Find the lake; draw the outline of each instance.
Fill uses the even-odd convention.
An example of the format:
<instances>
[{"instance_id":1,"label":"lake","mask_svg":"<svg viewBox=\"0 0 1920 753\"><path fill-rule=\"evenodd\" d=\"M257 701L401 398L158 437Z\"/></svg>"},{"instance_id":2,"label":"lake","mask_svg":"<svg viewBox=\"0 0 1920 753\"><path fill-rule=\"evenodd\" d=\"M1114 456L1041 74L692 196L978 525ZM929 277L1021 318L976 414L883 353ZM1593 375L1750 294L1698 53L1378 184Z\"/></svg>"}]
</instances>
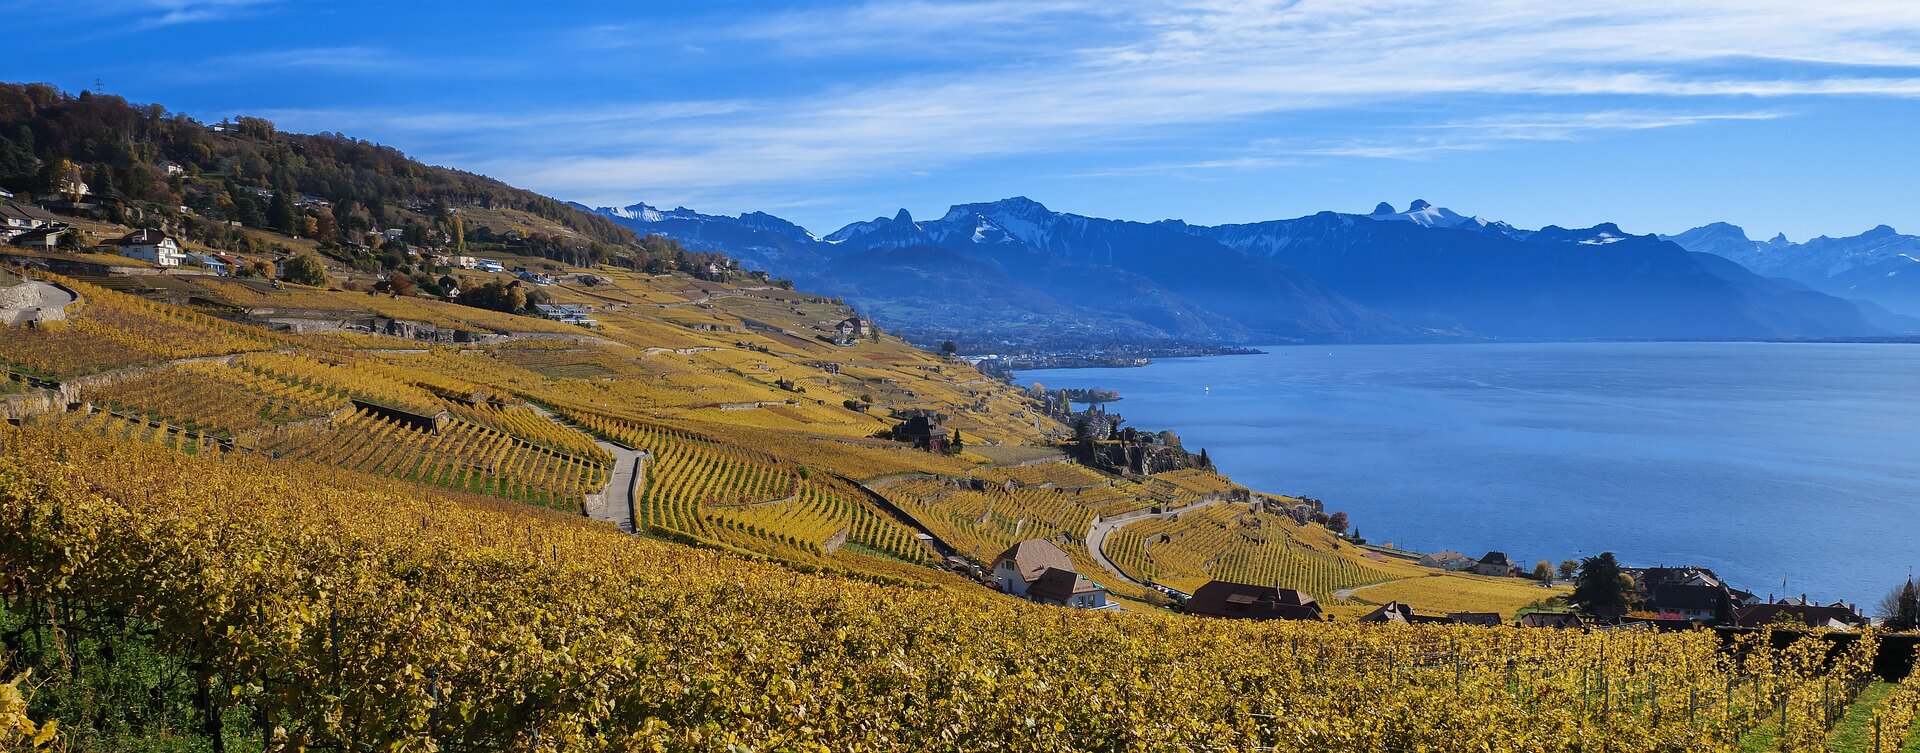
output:
<instances>
[{"instance_id":1,"label":"lake","mask_svg":"<svg viewBox=\"0 0 1920 753\"><path fill-rule=\"evenodd\" d=\"M1367 539L1419 551L1454 549L1476 556L1497 549L1526 565L1613 551L1630 565L1700 564L1764 598L1770 593L1859 602L1866 611L1920 563L1920 346L1891 344L1650 343L1272 346L1262 355L1162 360L1144 368L1021 371L1020 384L1115 388L1124 399L1106 406L1141 429L1172 428L1193 452L1205 447L1221 471L1256 490L1320 498L1330 511L1344 510Z\"/></svg>"}]
</instances>

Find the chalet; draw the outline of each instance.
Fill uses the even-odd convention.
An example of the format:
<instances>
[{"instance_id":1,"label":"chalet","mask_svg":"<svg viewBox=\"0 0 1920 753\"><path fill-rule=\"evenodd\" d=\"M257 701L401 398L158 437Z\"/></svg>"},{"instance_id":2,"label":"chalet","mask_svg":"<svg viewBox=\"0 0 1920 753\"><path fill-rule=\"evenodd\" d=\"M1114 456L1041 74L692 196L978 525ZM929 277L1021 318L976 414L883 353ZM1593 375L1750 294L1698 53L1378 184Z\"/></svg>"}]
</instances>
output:
<instances>
[{"instance_id":1,"label":"chalet","mask_svg":"<svg viewBox=\"0 0 1920 753\"><path fill-rule=\"evenodd\" d=\"M460 295L460 291L457 279L449 275L444 275L437 282L442 289L444 297L448 300L457 300Z\"/></svg>"},{"instance_id":2,"label":"chalet","mask_svg":"<svg viewBox=\"0 0 1920 753\"><path fill-rule=\"evenodd\" d=\"M1750 605L1736 609L1733 614L1733 621L1738 627L1757 628L1783 622L1814 628L1828 628L1836 630L1854 630L1868 625L1870 621L1851 605L1839 602L1824 606L1807 602L1803 595L1799 601L1784 601Z\"/></svg>"},{"instance_id":3,"label":"chalet","mask_svg":"<svg viewBox=\"0 0 1920 753\"><path fill-rule=\"evenodd\" d=\"M1661 619L1701 622L1722 622L1731 619L1733 610L1744 605L1744 600L1710 569L1688 566L1684 567L1657 567L1628 572L1633 578L1645 611L1657 613Z\"/></svg>"},{"instance_id":4,"label":"chalet","mask_svg":"<svg viewBox=\"0 0 1920 753\"><path fill-rule=\"evenodd\" d=\"M62 237L68 230L63 226L58 227L44 227L37 229L25 231L13 236L10 242L21 247L39 251L51 251L57 248Z\"/></svg>"},{"instance_id":5,"label":"chalet","mask_svg":"<svg viewBox=\"0 0 1920 753\"><path fill-rule=\"evenodd\" d=\"M708 281L719 282L724 282L727 278L727 272L726 268L717 263L709 262L699 268L694 274L696 278Z\"/></svg>"},{"instance_id":6,"label":"chalet","mask_svg":"<svg viewBox=\"0 0 1920 753\"><path fill-rule=\"evenodd\" d=\"M893 432L896 441L911 442L916 448L938 453L945 450L950 440L950 434L936 415L917 415L907 418L905 423L895 428Z\"/></svg>"},{"instance_id":7,"label":"chalet","mask_svg":"<svg viewBox=\"0 0 1920 753\"><path fill-rule=\"evenodd\" d=\"M1028 598L1036 602L1050 605L1086 609L1105 609L1111 606L1106 588L1074 571L1050 567L1028 586Z\"/></svg>"},{"instance_id":8,"label":"chalet","mask_svg":"<svg viewBox=\"0 0 1920 753\"><path fill-rule=\"evenodd\" d=\"M1495 627L1503 624L1501 616L1497 613L1467 612L1454 612L1446 615L1442 620L1449 624Z\"/></svg>"},{"instance_id":9,"label":"chalet","mask_svg":"<svg viewBox=\"0 0 1920 753\"><path fill-rule=\"evenodd\" d=\"M1449 550L1422 556L1418 561L1419 566L1454 571L1472 570L1477 565L1477 561L1470 557L1459 552Z\"/></svg>"},{"instance_id":10,"label":"chalet","mask_svg":"<svg viewBox=\"0 0 1920 753\"><path fill-rule=\"evenodd\" d=\"M858 317L853 317L842 320L834 325L835 333L842 336L861 338L869 337L873 333L871 320Z\"/></svg>"},{"instance_id":11,"label":"chalet","mask_svg":"<svg viewBox=\"0 0 1920 753\"><path fill-rule=\"evenodd\" d=\"M1027 598L1030 587L1049 570L1063 570L1074 573L1074 567L1068 554L1056 545L1042 539L1029 539L1018 542L1000 554L993 562L992 571L995 587L1002 592Z\"/></svg>"},{"instance_id":12,"label":"chalet","mask_svg":"<svg viewBox=\"0 0 1920 753\"><path fill-rule=\"evenodd\" d=\"M11 235L44 228L60 224L55 216L39 208L10 201L0 201L0 232Z\"/></svg>"},{"instance_id":13,"label":"chalet","mask_svg":"<svg viewBox=\"0 0 1920 753\"><path fill-rule=\"evenodd\" d=\"M1321 609L1311 596L1297 590L1235 583L1215 580L1197 589L1187 601L1186 610L1189 614L1221 618L1262 620L1277 619L1318 621L1323 619Z\"/></svg>"},{"instance_id":14,"label":"chalet","mask_svg":"<svg viewBox=\"0 0 1920 753\"><path fill-rule=\"evenodd\" d=\"M1580 616L1574 613L1556 612L1533 612L1519 617L1516 623L1519 627L1534 628L1569 629L1581 629L1586 625Z\"/></svg>"},{"instance_id":15,"label":"chalet","mask_svg":"<svg viewBox=\"0 0 1920 753\"><path fill-rule=\"evenodd\" d=\"M479 259L475 263L473 268L482 271L496 273L502 273L506 272L506 268L500 262L489 259Z\"/></svg>"},{"instance_id":16,"label":"chalet","mask_svg":"<svg viewBox=\"0 0 1920 753\"><path fill-rule=\"evenodd\" d=\"M1504 553L1497 551L1491 551L1474 563L1472 571L1478 574L1491 576L1506 577L1519 575L1520 571L1508 558Z\"/></svg>"},{"instance_id":17,"label":"chalet","mask_svg":"<svg viewBox=\"0 0 1920 753\"><path fill-rule=\"evenodd\" d=\"M173 267L181 265L187 260L176 240L161 231L152 229L142 229L105 244L103 249L120 255L143 260L164 267Z\"/></svg>"}]
</instances>

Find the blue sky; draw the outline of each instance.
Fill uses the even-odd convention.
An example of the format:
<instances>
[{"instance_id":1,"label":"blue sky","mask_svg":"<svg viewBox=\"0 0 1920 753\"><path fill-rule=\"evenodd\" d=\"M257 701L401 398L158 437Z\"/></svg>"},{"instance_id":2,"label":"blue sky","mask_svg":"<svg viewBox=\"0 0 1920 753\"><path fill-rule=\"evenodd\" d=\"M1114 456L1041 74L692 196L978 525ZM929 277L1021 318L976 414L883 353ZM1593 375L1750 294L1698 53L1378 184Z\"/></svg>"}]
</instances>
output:
<instances>
[{"instance_id":1,"label":"blue sky","mask_svg":"<svg viewBox=\"0 0 1920 753\"><path fill-rule=\"evenodd\" d=\"M1631 232L1674 232L1715 219L1744 225L1754 237L1852 234L1881 223L1920 232L1920 4L1906 0L1623 0L1616 2L1297 0L1138 0L876 0L854 3L330 3L263 0L0 0L13 33L0 79L105 90L209 120L240 113L270 117L287 129L339 131L395 146L428 162L469 169L581 203L683 205L713 213L770 210L821 233L903 207L925 217L954 204L1024 194L1060 210L1143 221L1172 217L1208 224L1299 216L1321 210L1366 211L1383 199L1402 207L1414 197L1523 226L1618 223Z\"/></svg>"}]
</instances>

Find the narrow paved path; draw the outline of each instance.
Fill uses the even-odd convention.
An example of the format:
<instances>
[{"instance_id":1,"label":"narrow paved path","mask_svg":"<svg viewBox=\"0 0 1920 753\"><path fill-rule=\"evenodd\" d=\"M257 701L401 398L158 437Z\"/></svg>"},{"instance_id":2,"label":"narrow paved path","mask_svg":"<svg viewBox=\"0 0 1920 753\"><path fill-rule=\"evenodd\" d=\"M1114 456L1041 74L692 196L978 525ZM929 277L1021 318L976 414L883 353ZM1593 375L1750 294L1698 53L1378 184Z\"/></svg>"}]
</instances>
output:
<instances>
[{"instance_id":1,"label":"narrow paved path","mask_svg":"<svg viewBox=\"0 0 1920 753\"><path fill-rule=\"evenodd\" d=\"M1407 579L1395 579L1336 591L1333 596L1334 601L1344 601L1350 599L1357 593L1367 589L1399 582Z\"/></svg>"},{"instance_id":2,"label":"narrow paved path","mask_svg":"<svg viewBox=\"0 0 1920 753\"><path fill-rule=\"evenodd\" d=\"M41 293L41 303L37 308L44 309L63 309L68 305L74 302L76 298L73 294L58 286L38 280L29 280Z\"/></svg>"},{"instance_id":3,"label":"narrow paved path","mask_svg":"<svg viewBox=\"0 0 1920 753\"><path fill-rule=\"evenodd\" d=\"M1110 533L1132 523L1147 520L1165 519L1187 512L1203 508L1225 500L1214 498L1195 503L1184 507L1164 510L1160 512L1122 518L1097 519L1091 524L1086 537L1086 545L1092 557L1101 565L1121 580L1146 588L1146 584L1129 577L1110 561L1104 553L1104 542Z\"/></svg>"},{"instance_id":4,"label":"narrow paved path","mask_svg":"<svg viewBox=\"0 0 1920 753\"><path fill-rule=\"evenodd\" d=\"M17 320L23 322L41 320L41 312L49 311L64 312L65 308L75 302L76 295L58 286L39 280L25 279L19 283L30 290L37 302L32 305L0 309L7 316L0 319L0 324L15 321L14 317L24 317ZM11 287L12 283L0 283L0 288Z\"/></svg>"},{"instance_id":5,"label":"narrow paved path","mask_svg":"<svg viewBox=\"0 0 1920 753\"><path fill-rule=\"evenodd\" d=\"M533 411L559 425L592 438L595 444L612 455L615 460L608 481L601 491L603 503L597 510L590 507L587 511L590 517L613 523L623 532L636 533L635 516L636 501L645 484L644 461L650 457L649 453L602 440L567 422L556 414L540 405L527 403Z\"/></svg>"}]
</instances>

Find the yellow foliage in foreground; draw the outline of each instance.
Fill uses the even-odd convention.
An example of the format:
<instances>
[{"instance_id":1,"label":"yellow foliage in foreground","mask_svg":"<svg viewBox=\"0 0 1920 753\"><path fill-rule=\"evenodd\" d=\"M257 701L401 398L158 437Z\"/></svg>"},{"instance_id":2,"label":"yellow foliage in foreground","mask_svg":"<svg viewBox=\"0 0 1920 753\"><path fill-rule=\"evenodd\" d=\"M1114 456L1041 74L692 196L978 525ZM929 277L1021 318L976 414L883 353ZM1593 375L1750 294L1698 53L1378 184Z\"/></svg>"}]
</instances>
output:
<instances>
[{"instance_id":1,"label":"yellow foliage in foreground","mask_svg":"<svg viewBox=\"0 0 1920 753\"><path fill-rule=\"evenodd\" d=\"M603 524L317 466L237 455L209 459L52 429L0 429L0 574L22 599L61 606L60 620L114 608L153 624L157 645L209 667L228 702L260 711L280 746L313 749L451 750L1138 751L1191 750L1372 751L1729 751L1741 731L1785 714L1808 729L1783 739L1808 740L1826 728L1817 706L1861 675L1871 636L1836 664L1812 640L1774 651L1762 636L1725 653L1712 633L1646 634L1422 626L1390 628L1318 623L1244 623L1050 609L962 588L892 586L799 572L716 552L626 536Z\"/></svg>"}]
</instances>

